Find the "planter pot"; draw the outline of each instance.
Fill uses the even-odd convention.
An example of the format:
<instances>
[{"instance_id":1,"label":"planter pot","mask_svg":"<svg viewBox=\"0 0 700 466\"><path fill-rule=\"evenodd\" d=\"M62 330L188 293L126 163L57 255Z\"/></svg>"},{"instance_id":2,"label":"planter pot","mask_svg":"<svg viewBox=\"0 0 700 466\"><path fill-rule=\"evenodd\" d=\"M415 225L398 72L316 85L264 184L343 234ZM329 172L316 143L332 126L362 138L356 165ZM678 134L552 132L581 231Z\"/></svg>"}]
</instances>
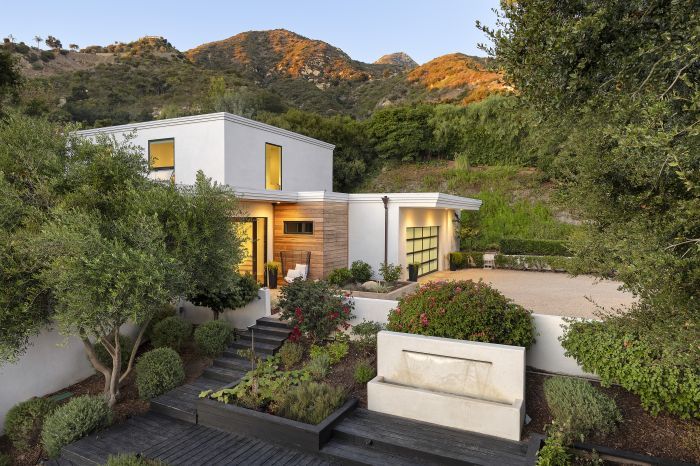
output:
<instances>
[{"instance_id":1,"label":"planter pot","mask_svg":"<svg viewBox=\"0 0 700 466\"><path fill-rule=\"evenodd\" d=\"M271 289L277 289L278 273L277 269L272 269L270 270L266 270L266 276L267 286Z\"/></svg>"},{"instance_id":2,"label":"planter pot","mask_svg":"<svg viewBox=\"0 0 700 466\"><path fill-rule=\"evenodd\" d=\"M449 259L449 270L451 271L455 271L458 269L457 265L454 261L452 256L450 254Z\"/></svg>"},{"instance_id":3,"label":"planter pot","mask_svg":"<svg viewBox=\"0 0 700 466\"><path fill-rule=\"evenodd\" d=\"M409 278L407 279L411 282L417 282L418 278L418 271L419 267L411 264L409 264L408 267L408 272Z\"/></svg>"},{"instance_id":4,"label":"planter pot","mask_svg":"<svg viewBox=\"0 0 700 466\"><path fill-rule=\"evenodd\" d=\"M317 452L330 439L334 426L353 410L358 402L352 397L319 424L312 425L249 409L205 398L197 401L198 424L207 426L233 433L238 433L255 437L268 441L273 440L304 451Z\"/></svg>"}]
</instances>

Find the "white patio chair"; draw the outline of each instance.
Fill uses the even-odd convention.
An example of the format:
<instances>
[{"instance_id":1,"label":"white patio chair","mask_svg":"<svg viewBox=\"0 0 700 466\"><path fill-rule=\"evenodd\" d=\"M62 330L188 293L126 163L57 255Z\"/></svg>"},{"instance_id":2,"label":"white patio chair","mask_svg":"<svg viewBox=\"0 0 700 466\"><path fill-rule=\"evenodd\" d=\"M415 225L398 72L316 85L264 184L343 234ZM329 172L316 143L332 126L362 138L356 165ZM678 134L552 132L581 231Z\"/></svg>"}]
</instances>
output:
<instances>
[{"instance_id":1,"label":"white patio chair","mask_svg":"<svg viewBox=\"0 0 700 466\"><path fill-rule=\"evenodd\" d=\"M494 269L495 267L495 254L491 253L487 253L483 254L483 268L486 269Z\"/></svg>"},{"instance_id":2,"label":"white patio chair","mask_svg":"<svg viewBox=\"0 0 700 466\"><path fill-rule=\"evenodd\" d=\"M286 276L284 278L286 282L291 283L295 279L301 277L305 281L307 277L307 266L304 264L296 264L295 269L289 269Z\"/></svg>"}]
</instances>

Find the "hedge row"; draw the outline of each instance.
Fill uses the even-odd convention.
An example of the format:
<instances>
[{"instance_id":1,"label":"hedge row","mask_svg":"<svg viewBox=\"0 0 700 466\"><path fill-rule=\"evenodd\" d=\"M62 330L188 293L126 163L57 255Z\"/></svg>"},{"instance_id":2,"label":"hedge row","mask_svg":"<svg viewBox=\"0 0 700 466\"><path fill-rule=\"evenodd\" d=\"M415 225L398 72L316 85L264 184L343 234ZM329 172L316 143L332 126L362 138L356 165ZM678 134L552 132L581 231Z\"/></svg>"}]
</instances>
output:
<instances>
[{"instance_id":1,"label":"hedge row","mask_svg":"<svg viewBox=\"0 0 700 466\"><path fill-rule=\"evenodd\" d=\"M565 241L557 240L539 240L512 238L504 238L499 241L499 245L500 253L510 255L528 255L551 256L571 256L572 254Z\"/></svg>"},{"instance_id":2,"label":"hedge row","mask_svg":"<svg viewBox=\"0 0 700 466\"><path fill-rule=\"evenodd\" d=\"M458 269L463 268L467 268L474 267L479 268L483 267L483 252L450 252L450 260L451 264L455 265Z\"/></svg>"},{"instance_id":3,"label":"hedge row","mask_svg":"<svg viewBox=\"0 0 700 466\"><path fill-rule=\"evenodd\" d=\"M526 255L520 256L511 256L500 254L495 255L496 268L519 270L548 271L565 272L571 260L571 257L557 256L530 256Z\"/></svg>"}]
</instances>

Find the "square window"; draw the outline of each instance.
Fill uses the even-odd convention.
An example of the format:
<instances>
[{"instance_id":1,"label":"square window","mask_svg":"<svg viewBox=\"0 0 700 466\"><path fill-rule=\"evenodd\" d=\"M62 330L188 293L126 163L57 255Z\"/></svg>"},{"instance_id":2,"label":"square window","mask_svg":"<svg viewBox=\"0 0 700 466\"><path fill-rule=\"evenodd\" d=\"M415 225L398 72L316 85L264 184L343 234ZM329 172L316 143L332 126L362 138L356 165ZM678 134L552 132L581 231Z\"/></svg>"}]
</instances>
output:
<instances>
[{"instance_id":1,"label":"square window","mask_svg":"<svg viewBox=\"0 0 700 466\"><path fill-rule=\"evenodd\" d=\"M149 168L153 170L174 169L174 139L168 139L152 140L148 142L149 156Z\"/></svg>"}]
</instances>

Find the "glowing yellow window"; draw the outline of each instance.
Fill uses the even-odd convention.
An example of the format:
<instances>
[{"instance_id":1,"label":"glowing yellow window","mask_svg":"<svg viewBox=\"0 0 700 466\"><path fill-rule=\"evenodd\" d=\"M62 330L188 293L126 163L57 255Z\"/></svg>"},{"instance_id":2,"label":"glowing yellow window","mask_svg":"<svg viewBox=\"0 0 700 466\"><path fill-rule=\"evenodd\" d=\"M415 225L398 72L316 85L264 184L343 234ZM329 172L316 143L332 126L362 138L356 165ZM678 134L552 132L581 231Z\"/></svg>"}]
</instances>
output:
<instances>
[{"instance_id":1,"label":"glowing yellow window","mask_svg":"<svg viewBox=\"0 0 700 466\"><path fill-rule=\"evenodd\" d=\"M149 166L151 170L170 169L174 169L174 139L164 139L160 140L155 140L149 141Z\"/></svg>"},{"instance_id":2,"label":"glowing yellow window","mask_svg":"<svg viewBox=\"0 0 700 466\"><path fill-rule=\"evenodd\" d=\"M282 190L282 147L269 143L265 143L265 189L270 190Z\"/></svg>"}]
</instances>

